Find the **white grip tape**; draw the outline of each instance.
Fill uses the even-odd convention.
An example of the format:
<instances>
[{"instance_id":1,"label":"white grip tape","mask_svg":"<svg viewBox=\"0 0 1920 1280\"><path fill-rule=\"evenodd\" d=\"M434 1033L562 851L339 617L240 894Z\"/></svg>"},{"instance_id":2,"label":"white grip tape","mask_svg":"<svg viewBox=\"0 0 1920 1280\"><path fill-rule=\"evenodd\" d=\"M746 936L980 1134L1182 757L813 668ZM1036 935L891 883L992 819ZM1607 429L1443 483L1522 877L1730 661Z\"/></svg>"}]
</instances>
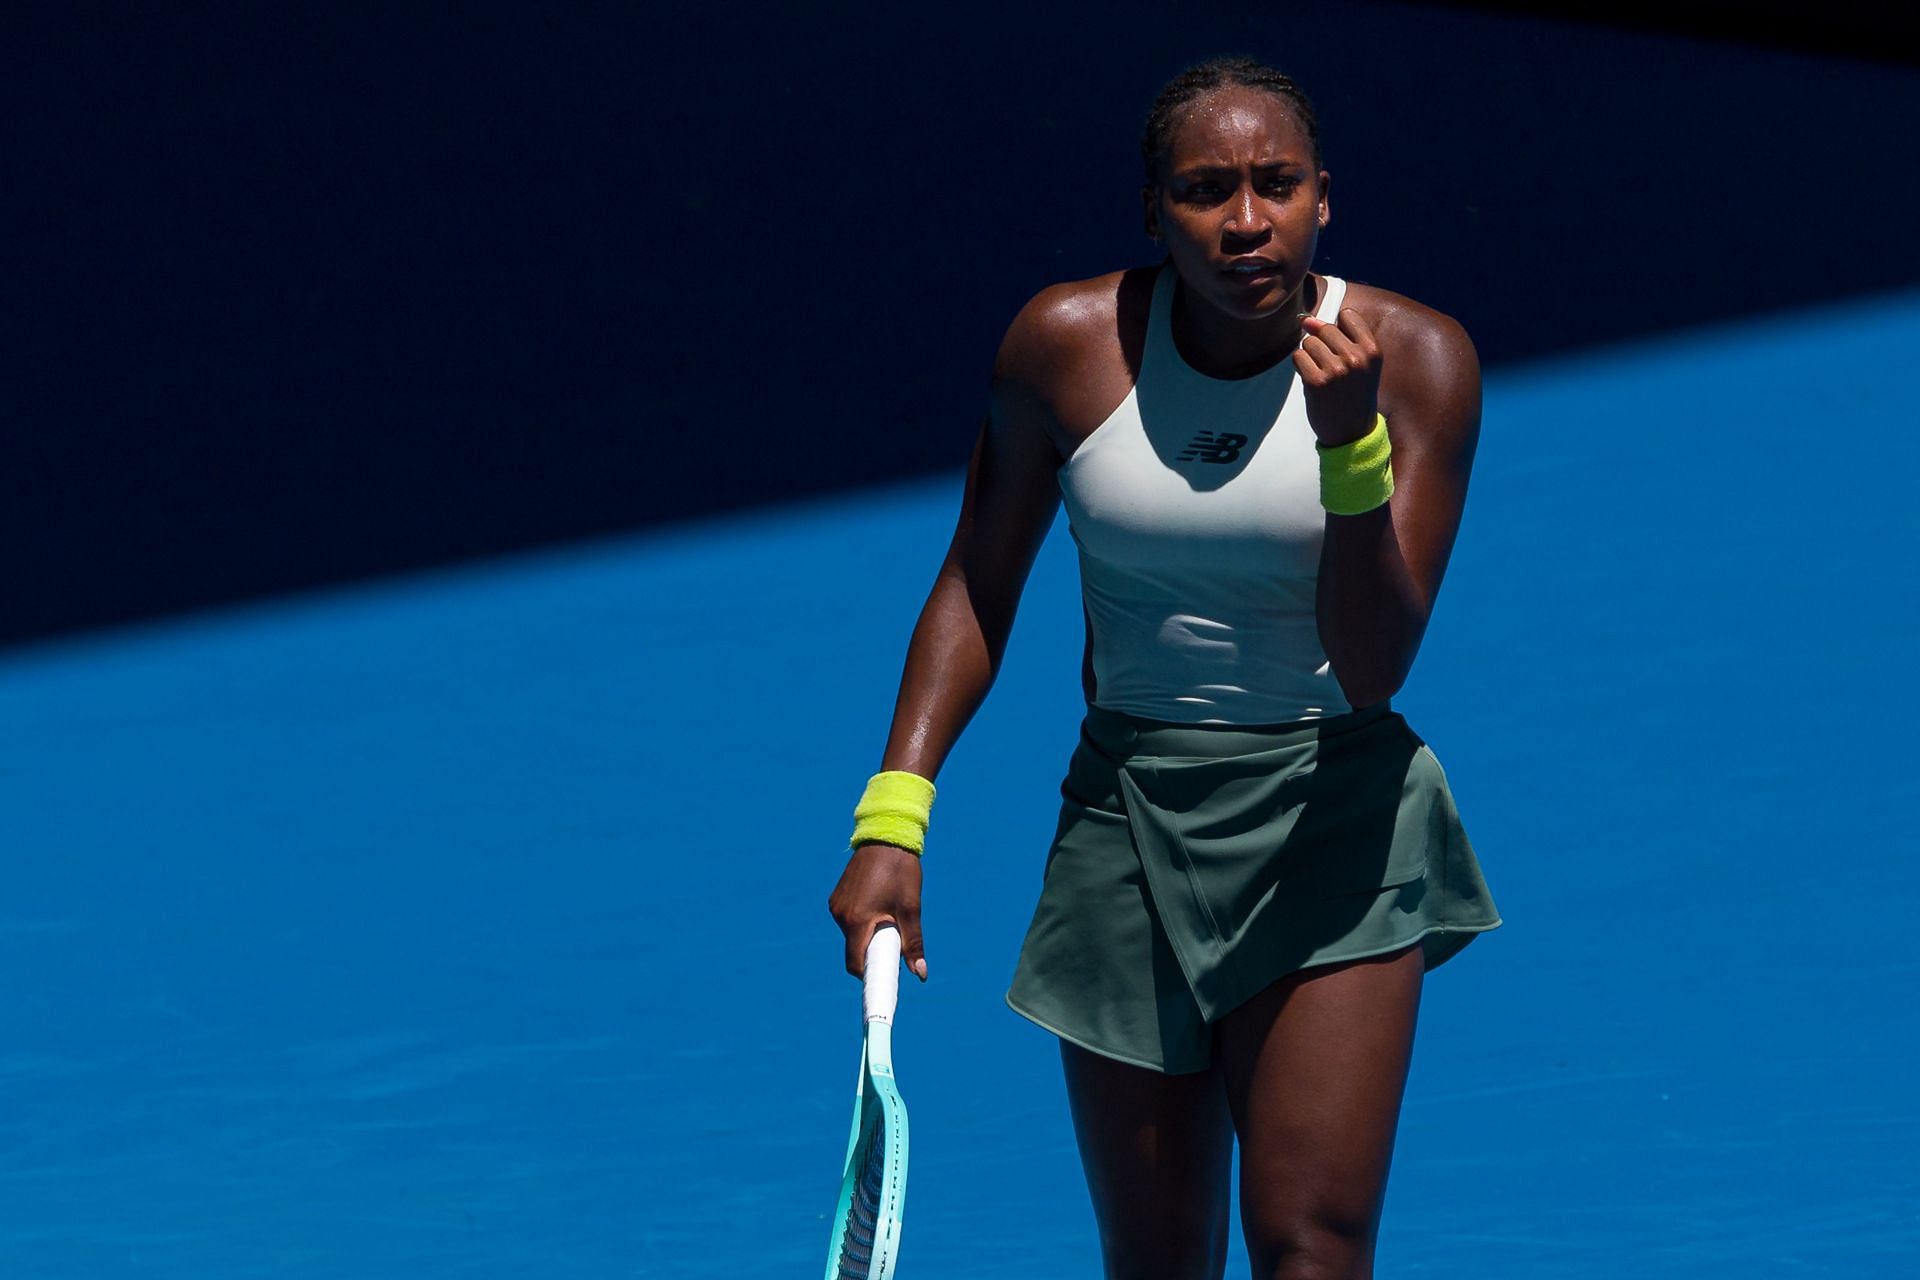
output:
<instances>
[{"instance_id":1,"label":"white grip tape","mask_svg":"<svg viewBox=\"0 0 1920 1280\"><path fill-rule=\"evenodd\" d=\"M868 945L863 973L863 995L864 1017L867 1022L878 1021L891 1025L897 1004L900 971L901 939L896 926L885 922L873 934Z\"/></svg>"}]
</instances>

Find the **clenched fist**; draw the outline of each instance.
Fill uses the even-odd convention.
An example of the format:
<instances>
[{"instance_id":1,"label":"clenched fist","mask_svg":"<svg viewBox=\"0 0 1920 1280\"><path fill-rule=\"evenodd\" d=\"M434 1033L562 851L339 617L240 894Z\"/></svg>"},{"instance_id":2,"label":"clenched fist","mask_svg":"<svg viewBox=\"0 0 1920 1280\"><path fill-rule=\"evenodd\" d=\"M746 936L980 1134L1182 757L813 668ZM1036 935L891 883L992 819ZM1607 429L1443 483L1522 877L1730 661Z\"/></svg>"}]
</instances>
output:
<instances>
[{"instance_id":1,"label":"clenched fist","mask_svg":"<svg viewBox=\"0 0 1920 1280\"><path fill-rule=\"evenodd\" d=\"M1303 317L1304 340L1291 357L1303 383L1309 425L1322 445L1329 448L1350 443L1367 435L1374 428L1381 371L1380 346L1359 310L1342 308L1334 325L1310 315Z\"/></svg>"}]
</instances>

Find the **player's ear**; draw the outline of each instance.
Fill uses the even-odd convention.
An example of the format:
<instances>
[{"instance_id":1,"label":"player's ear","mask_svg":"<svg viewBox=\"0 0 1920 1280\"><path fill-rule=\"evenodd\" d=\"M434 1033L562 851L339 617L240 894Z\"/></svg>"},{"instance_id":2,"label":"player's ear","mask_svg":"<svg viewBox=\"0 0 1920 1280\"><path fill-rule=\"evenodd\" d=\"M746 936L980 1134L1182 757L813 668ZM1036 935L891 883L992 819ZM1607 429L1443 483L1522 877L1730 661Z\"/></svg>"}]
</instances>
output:
<instances>
[{"instance_id":1,"label":"player's ear","mask_svg":"<svg viewBox=\"0 0 1920 1280\"><path fill-rule=\"evenodd\" d=\"M1324 229L1330 222L1329 192L1331 180L1331 174L1323 168L1318 175L1317 225Z\"/></svg>"},{"instance_id":2,"label":"player's ear","mask_svg":"<svg viewBox=\"0 0 1920 1280\"><path fill-rule=\"evenodd\" d=\"M1143 214L1145 230L1149 237L1156 240L1160 239L1160 234L1156 202L1156 188L1150 184L1142 187L1141 192L1143 203Z\"/></svg>"}]
</instances>

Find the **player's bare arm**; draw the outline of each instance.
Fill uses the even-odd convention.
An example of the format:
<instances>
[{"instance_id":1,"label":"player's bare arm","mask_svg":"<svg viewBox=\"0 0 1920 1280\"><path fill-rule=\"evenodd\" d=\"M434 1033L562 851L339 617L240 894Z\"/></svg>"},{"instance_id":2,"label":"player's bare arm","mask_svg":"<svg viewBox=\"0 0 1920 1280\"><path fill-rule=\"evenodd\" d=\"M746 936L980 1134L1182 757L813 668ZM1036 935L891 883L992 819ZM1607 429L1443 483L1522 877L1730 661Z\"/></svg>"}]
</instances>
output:
<instances>
[{"instance_id":1,"label":"player's bare arm","mask_svg":"<svg viewBox=\"0 0 1920 1280\"><path fill-rule=\"evenodd\" d=\"M1053 444L1054 420L1044 390L1049 359L1072 338L1055 316L1058 300L1047 291L1023 308L1010 326L996 359L988 408L973 449L955 531L911 638L881 769L911 772L932 780L985 697L1001 662L1022 591L1059 502L1054 476L1061 457ZM919 855L875 842L855 849L827 905L845 934L847 971L859 976L869 938L880 924L891 920L901 928L903 957L919 978L927 977L920 909L922 881Z\"/></svg>"},{"instance_id":2,"label":"player's bare arm","mask_svg":"<svg viewBox=\"0 0 1920 1280\"><path fill-rule=\"evenodd\" d=\"M1329 515L1318 587L1318 612L1323 645L1349 701L1358 708L1390 697L1402 687L1428 625L1459 527L1480 424L1480 379L1476 353L1463 328L1452 318L1386 290L1355 286L1337 325L1308 322L1310 356L1294 357L1314 370L1302 373L1313 412L1316 377L1329 408L1314 428L1329 448L1361 437L1371 426L1366 381L1374 378L1372 407L1386 417L1395 486L1390 503L1360 515ZM1329 400L1335 389L1349 393Z\"/></svg>"}]
</instances>

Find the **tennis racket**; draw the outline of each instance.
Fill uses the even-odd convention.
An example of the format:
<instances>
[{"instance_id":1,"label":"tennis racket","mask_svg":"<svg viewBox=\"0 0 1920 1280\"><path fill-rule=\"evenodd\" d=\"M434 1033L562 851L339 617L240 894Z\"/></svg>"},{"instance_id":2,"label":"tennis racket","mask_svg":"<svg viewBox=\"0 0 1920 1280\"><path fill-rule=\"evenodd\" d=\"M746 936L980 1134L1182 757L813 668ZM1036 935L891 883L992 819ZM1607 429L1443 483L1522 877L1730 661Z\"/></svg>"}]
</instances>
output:
<instances>
[{"instance_id":1,"label":"tennis racket","mask_svg":"<svg viewBox=\"0 0 1920 1280\"><path fill-rule=\"evenodd\" d=\"M876 930L868 945L863 976L864 1043L856 1085L856 1099L838 1206L834 1217L825 1280L890 1280L894 1276L901 1229L908 1160L908 1128L906 1111L896 1085L891 1060L891 1029L898 997L901 945L898 929L889 922Z\"/></svg>"}]
</instances>

